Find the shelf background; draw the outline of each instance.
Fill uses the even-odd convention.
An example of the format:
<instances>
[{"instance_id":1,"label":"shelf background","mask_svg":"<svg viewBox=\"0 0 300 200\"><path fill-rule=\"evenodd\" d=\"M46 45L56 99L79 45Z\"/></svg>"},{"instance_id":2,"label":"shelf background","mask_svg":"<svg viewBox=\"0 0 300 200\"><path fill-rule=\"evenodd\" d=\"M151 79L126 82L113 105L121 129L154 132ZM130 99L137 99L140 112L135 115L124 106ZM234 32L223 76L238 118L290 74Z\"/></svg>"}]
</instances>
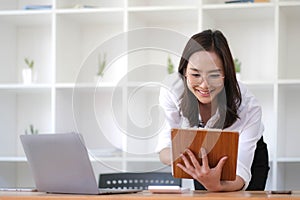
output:
<instances>
[{"instance_id":1,"label":"shelf background","mask_svg":"<svg viewBox=\"0 0 300 200\"><path fill-rule=\"evenodd\" d=\"M300 155L297 142L300 138L297 129L299 108L300 70L297 58L300 44L299 34L300 4L299 0L271 0L267 3L246 3L224 4L224 0L169 0L163 1L155 0L2 0L0 7L0 61L0 109L4 114L0 116L0 187L19 187L34 186L18 136L32 123L43 133L70 132L74 131L83 133L87 146L91 151L98 152L109 151L108 155L119 148L126 150L129 154L123 153L109 157L91 158L97 180L99 172L152 170L170 171L170 168L163 166L154 151L157 140L158 127L162 126L164 122L163 112L158 106L159 86L167 74L167 59L170 55L176 70L183 49L190 36L207 28L221 29L227 38L234 57L242 61L241 80L255 95L262 106L265 129L264 137L269 149L271 171L270 171L266 189L298 189ZM36 83L27 85L23 84L21 72L25 66L24 57L35 60ZM104 77L96 77L98 56L107 53L107 66ZM35 10L24 10L24 5L52 5L51 9ZM160 38L169 38L165 35L174 31L179 35L171 39L175 42L164 44ZM149 30L142 32L145 27L162 28L166 31L156 35ZM137 31L140 35L129 34ZM191 186L191 180L185 183ZM138 49L142 46L148 48Z\"/></svg>"}]
</instances>

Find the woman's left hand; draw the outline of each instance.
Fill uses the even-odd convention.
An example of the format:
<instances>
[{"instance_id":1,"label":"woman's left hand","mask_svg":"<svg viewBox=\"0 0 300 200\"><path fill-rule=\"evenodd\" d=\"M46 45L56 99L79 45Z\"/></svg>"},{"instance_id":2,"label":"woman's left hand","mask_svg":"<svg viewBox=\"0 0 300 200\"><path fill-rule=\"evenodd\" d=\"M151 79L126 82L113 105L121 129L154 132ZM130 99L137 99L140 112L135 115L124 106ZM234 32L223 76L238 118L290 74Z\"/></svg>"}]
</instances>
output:
<instances>
[{"instance_id":1,"label":"woman's left hand","mask_svg":"<svg viewBox=\"0 0 300 200\"><path fill-rule=\"evenodd\" d=\"M202 165L200 165L194 154L188 149L186 150L187 156L183 154L182 153L181 157L184 162L184 165L180 164L180 163L176 165L183 170L185 172L190 175L199 182L209 191L222 191L221 176L222 169L227 159L227 157L226 156L221 158L218 163L216 167L212 168L209 166L206 152L204 148L201 148L202 160ZM189 159L187 157L188 155Z\"/></svg>"}]
</instances>

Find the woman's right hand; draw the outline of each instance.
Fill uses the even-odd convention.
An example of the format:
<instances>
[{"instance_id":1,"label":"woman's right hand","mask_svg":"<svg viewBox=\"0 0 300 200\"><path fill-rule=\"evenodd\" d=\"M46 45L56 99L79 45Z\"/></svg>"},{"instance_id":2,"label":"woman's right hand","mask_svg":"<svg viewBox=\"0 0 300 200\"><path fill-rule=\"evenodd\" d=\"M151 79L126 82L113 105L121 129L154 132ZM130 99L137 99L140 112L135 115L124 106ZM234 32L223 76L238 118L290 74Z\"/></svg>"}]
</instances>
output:
<instances>
[{"instance_id":1,"label":"woman's right hand","mask_svg":"<svg viewBox=\"0 0 300 200\"><path fill-rule=\"evenodd\" d=\"M185 152L187 153L187 156L183 154L182 153L181 157L184 162L184 165L180 164L180 163L176 165L183 170L185 172L190 175L199 182L209 191L223 191L221 179L221 175L222 169L227 159L227 157L226 156L222 158L221 158L216 167L212 168L209 167L207 155L205 149L201 148L202 160L202 164L201 166L199 162L191 150L187 149Z\"/></svg>"}]
</instances>

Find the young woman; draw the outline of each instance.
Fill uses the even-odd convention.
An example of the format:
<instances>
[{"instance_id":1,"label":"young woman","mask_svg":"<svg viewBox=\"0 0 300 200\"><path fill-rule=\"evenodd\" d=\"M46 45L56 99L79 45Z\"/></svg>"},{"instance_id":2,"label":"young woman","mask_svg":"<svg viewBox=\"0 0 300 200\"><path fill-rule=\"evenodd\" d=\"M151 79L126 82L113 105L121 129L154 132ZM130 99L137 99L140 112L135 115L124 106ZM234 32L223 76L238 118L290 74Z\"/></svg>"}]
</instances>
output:
<instances>
[{"instance_id":1,"label":"young woman","mask_svg":"<svg viewBox=\"0 0 300 200\"><path fill-rule=\"evenodd\" d=\"M203 152L202 165L200 165L195 156L188 148L182 156L185 165L177 165L183 170L194 178L195 185L195 189L206 189L209 191L232 191L245 189L252 190L264 190L269 169L268 162L268 152L262 136L264 129L261 119L262 114L260 105L253 95L242 84L237 82L233 60L227 41L223 34L219 31L206 30L191 37L183 51L178 70L178 74L172 75L168 81L168 87L161 88L160 97L160 104L164 110L167 122L167 126L165 130L160 133L157 148L162 162L169 165L171 163L170 152L170 129L177 127L188 127L219 128L227 130L234 130L239 131L240 135L239 140L239 148L237 170L237 175L235 181L221 181L220 178L223 165L226 161L226 157L221 158L217 166L212 169L208 164L205 152Z\"/></svg>"}]
</instances>

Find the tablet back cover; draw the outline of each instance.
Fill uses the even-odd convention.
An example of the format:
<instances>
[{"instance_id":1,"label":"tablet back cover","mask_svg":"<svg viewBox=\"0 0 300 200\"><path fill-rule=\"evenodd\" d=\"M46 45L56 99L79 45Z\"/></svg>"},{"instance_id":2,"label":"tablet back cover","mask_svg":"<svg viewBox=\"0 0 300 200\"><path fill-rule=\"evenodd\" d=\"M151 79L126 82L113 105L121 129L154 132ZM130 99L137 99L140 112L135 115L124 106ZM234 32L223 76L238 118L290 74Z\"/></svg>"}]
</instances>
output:
<instances>
[{"instance_id":1,"label":"tablet back cover","mask_svg":"<svg viewBox=\"0 0 300 200\"><path fill-rule=\"evenodd\" d=\"M222 157L227 156L228 157L222 171L221 180L235 180L236 176L236 170L238 150L238 145L239 133L234 131L226 131L218 129L180 129L176 128L171 130L172 146L172 172L174 177L179 178L193 178L175 165L178 163L180 163L184 165L184 163L180 156L188 147L192 151L199 161L200 165L202 165L201 153L200 151L201 147L205 148L208 158L210 168L214 168Z\"/></svg>"}]
</instances>

